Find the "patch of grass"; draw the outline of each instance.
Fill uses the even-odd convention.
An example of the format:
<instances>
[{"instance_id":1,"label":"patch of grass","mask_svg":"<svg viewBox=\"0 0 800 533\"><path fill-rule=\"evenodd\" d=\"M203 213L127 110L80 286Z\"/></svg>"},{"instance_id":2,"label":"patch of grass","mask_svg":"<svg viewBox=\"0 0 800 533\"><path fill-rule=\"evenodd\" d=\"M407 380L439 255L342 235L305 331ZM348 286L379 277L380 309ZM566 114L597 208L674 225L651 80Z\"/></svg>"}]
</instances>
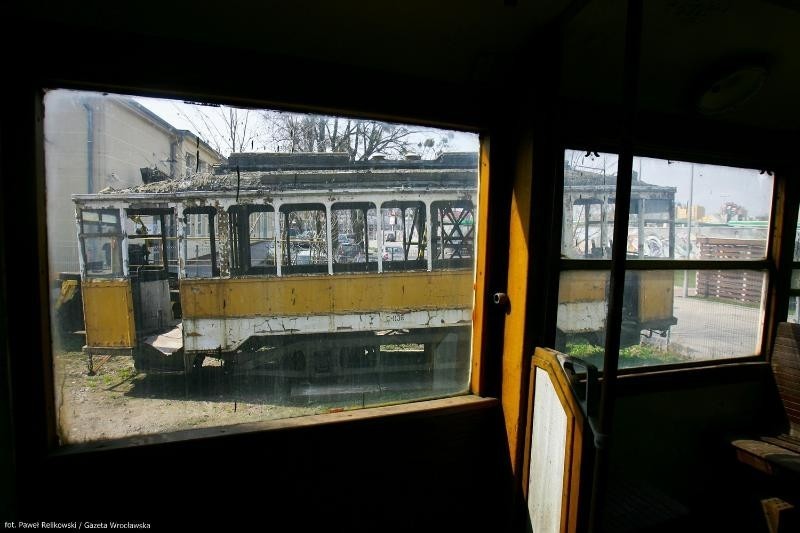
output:
<instances>
[{"instance_id":1,"label":"patch of grass","mask_svg":"<svg viewBox=\"0 0 800 533\"><path fill-rule=\"evenodd\" d=\"M101 375L104 386L111 386L127 380L131 378L136 375L136 371L132 368L123 368Z\"/></svg>"},{"instance_id":2,"label":"patch of grass","mask_svg":"<svg viewBox=\"0 0 800 533\"><path fill-rule=\"evenodd\" d=\"M569 355L581 358L586 358L596 356L602 357L604 353L604 347L587 343L567 343L566 348L566 353Z\"/></svg>"},{"instance_id":3,"label":"patch of grass","mask_svg":"<svg viewBox=\"0 0 800 533\"><path fill-rule=\"evenodd\" d=\"M85 376L86 384L89 388L94 389L101 385L104 388L112 387L128 380L136 376L137 372L134 368L128 367L122 367L124 368L112 369L102 369L98 371L98 373L92 376L87 375Z\"/></svg>"},{"instance_id":4,"label":"patch of grass","mask_svg":"<svg viewBox=\"0 0 800 533\"><path fill-rule=\"evenodd\" d=\"M685 362L687 357L679 353L646 344L639 344L620 349L620 367L645 366ZM601 368L605 347L588 343L567 343L566 354L584 359Z\"/></svg>"},{"instance_id":5,"label":"patch of grass","mask_svg":"<svg viewBox=\"0 0 800 533\"><path fill-rule=\"evenodd\" d=\"M620 350L620 357L623 359L637 359L641 360L646 364L666 364L683 362L687 360L686 356L669 350L664 350L651 345L641 344L627 347ZM620 366L625 366L624 363Z\"/></svg>"}]
</instances>

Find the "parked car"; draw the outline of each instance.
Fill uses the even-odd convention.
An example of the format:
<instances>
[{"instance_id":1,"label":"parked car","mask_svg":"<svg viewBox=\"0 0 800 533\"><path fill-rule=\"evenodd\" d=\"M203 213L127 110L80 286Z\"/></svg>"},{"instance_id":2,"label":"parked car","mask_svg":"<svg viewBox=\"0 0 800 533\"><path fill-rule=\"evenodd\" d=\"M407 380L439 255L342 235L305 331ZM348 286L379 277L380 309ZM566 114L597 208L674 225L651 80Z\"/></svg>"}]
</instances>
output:
<instances>
[{"instance_id":1,"label":"parked car","mask_svg":"<svg viewBox=\"0 0 800 533\"><path fill-rule=\"evenodd\" d=\"M383 251L382 255L383 261L387 261L404 260L404 252L402 243L397 243L393 242L391 243L385 243L383 247Z\"/></svg>"},{"instance_id":2,"label":"parked car","mask_svg":"<svg viewBox=\"0 0 800 533\"><path fill-rule=\"evenodd\" d=\"M336 256L336 262L343 263L350 263L365 262L366 258L362 244L356 244L339 244Z\"/></svg>"}]
</instances>

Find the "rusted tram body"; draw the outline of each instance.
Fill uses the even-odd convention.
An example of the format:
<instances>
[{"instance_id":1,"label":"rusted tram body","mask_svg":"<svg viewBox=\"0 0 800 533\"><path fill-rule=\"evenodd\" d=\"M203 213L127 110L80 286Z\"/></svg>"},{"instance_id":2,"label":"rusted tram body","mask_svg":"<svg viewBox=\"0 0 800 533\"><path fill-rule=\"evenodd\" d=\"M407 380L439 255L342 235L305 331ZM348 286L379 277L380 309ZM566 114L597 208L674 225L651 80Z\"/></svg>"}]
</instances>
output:
<instances>
[{"instance_id":1,"label":"rusted tram body","mask_svg":"<svg viewBox=\"0 0 800 533\"><path fill-rule=\"evenodd\" d=\"M117 351L133 354L138 368L148 371L196 372L208 360L220 361L227 371L276 377L287 382L307 382L400 372L426 372L435 380L466 386L469 374L469 343L472 319L477 172L477 154L445 154L436 160L370 161L351 164L343 154L233 154L227 165L212 175L195 175L184 180L158 182L123 191L74 196L81 253L81 272L87 345L91 365L92 355Z\"/></svg>"}]
</instances>

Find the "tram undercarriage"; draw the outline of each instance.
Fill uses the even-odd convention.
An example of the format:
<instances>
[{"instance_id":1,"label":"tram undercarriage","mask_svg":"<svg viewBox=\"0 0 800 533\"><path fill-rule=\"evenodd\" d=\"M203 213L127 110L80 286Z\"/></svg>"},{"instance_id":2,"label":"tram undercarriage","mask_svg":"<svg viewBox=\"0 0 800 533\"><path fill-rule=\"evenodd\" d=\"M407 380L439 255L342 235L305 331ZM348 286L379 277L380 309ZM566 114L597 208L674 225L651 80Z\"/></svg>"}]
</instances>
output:
<instances>
[{"instance_id":1,"label":"tram undercarriage","mask_svg":"<svg viewBox=\"0 0 800 533\"><path fill-rule=\"evenodd\" d=\"M202 380L203 373L216 371L231 379L259 377L272 378L283 395L294 396L329 394L345 394L349 392L377 392L414 383L416 387L445 388L457 387L468 381L471 326L462 326L324 334L254 335L233 351L212 350L187 352L183 348L167 353L145 341L133 354L137 371L160 373L169 372L184 373L196 381Z\"/></svg>"}]
</instances>

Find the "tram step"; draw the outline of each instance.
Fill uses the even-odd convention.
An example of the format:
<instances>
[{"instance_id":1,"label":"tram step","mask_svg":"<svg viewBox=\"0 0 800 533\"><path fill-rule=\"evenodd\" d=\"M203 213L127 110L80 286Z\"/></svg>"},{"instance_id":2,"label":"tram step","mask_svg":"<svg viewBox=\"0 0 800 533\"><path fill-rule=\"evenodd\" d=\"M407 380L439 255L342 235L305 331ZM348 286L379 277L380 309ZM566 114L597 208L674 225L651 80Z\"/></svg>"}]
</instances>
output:
<instances>
[{"instance_id":1,"label":"tram step","mask_svg":"<svg viewBox=\"0 0 800 533\"><path fill-rule=\"evenodd\" d=\"M182 327L182 323L164 333L147 337L143 341L144 344L153 348L165 355L170 355L183 348Z\"/></svg>"}]
</instances>

